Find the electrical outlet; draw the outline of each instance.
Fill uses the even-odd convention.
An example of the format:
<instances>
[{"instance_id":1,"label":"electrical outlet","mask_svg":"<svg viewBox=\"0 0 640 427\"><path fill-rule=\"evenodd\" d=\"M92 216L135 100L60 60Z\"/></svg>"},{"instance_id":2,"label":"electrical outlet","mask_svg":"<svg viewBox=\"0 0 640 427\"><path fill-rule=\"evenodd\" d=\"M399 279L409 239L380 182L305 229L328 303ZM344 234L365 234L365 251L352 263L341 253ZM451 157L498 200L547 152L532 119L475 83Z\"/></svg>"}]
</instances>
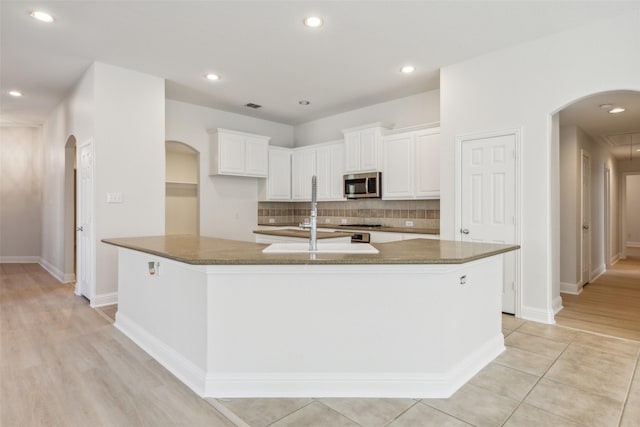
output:
<instances>
[{"instance_id":1,"label":"electrical outlet","mask_svg":"<svg viewBox=\"0 0 640 427\"><path fill-rule=\"evenodd\" d=\"M275 218L270 218L269 217L268 222L271 224L275 223Z\"/></svg>"},{"instance_id":2,"label":"electrical outlet","mask_svg":"<svg viewBox=\"0 0 640 427\"><path fill-rule=\"evenodd\" d=\"M346 218L342 218L341 220L341 224L347 224L347 220Z\"/></svg>"},{"instance_id":3,"label":"electrical outlet","mask_svg":"<svg viewBox=\"0 0 640 427\"><path fill-rule=\"evenodd\" d=\"M329 218L325 218L325 221L323 221L327 224L330 224L331 223L331 219Z\"/></svg>"},{"instance_id":4,"label":"electrical outlet","mask_svg":"<svg viewBox=\"0 0 640 427\"><path fill-rule=\"evenodd\" d=\"M405 226L408 227L413 227L414 223L412 222L414 221L409 220L405 221Z\"/></svg>"}]
</instances>

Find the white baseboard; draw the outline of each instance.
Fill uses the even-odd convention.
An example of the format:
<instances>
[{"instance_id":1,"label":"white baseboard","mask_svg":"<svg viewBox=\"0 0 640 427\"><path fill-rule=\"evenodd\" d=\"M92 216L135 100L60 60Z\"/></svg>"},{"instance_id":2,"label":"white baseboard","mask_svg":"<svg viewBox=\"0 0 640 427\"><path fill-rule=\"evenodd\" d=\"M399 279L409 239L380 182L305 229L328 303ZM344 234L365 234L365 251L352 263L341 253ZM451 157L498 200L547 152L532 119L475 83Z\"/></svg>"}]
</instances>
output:
<instances>
[{"instance_id":1,"label":"white baseboard","mask_svg":"<svg viewBox=\"0 0 640 427\"><path fill-rule=\"evenodd\" d=\"M122 332L201 397L223 398L260 397L373 397L444 398L449 397L483 368L504 351L504 339L501 333L469 355L449 372L436 374L414 373L274 373L252 373L208 374L202 369L148 332L119 311L116 315L115 327Z\"/></svg>"},{"instance_id":2,"label":"white baseboard","mask_svg":"<svg viewBox=\"0 0 640 427\"><path fill-rule=\"evenodd\" d=\"M39 263L40 261L40 257L38 256L0 256L0 263Z\"/></svg>"},{"instance_id":3,"label":"white baseboard","mask_svg":"<svg viewBox=\"0 0 640 427\"><path fill-rule=\"evenodd\" d=\"M96 295L90 299L90 306L93 308L110 305L117 304L118 302L118 292L113 292L111 293Z\"/></svg>"},{"instance_id":4,"label":"white baseboard","mask_svg":"<svg viewBox=\"0 0 640 427\"><path fill-rule=\"evenodd\" d=\"M68 274L64 274L63 279L64 279L64 283L69 283L74 282L76 281L75 274L70 273Z\"/></svg>"},{"instance_id":5,"label":"white baseboard","mask_svg":"<svg viewBox=\"0 0 640 427\"><path fill-rule=\"evenodd\" d=\"M555 324L554 315L553 311L549 310L531 307L526 306L522 306L521 318L541 323L550 324Z\"/></svg>"},{"instance_id":6,"label":"white baseboard","mask_svg":"<svg viewBox=\"0 0 640 427\"><path fill-rule=\"evenodd\" d=\"M563 308L562 299L560 295L558 295L553 299L552 304L554 315L561 311Z\"/></svg>"},{"instance_id":7,"label":"white baseboard","mask_svg":"<svg viewBox=\"0 0 640 427\"><path fill-rule=\"evenodd\" d=\"M640 242L631 241L627 241L629 242L626 242L626 246L629 247L640 247Z\"/></svg>"},{"instance_id":8,"label":"white baseboard","mask_svg":"<svg viewBox=\"0 0 640 427\"><path fill-rule=\"evenodd\" d=\"M617 263L620 259L620 253L616 253L618 254L613 255L610 260L610 265L613 265Z\"/></svg>"},{"instance_id":9,"label":"white baseboard","mask_svg":"<svg viewBox=\"0 0 640 427\"><path fill-rule=\"evenodd\" d=\"M574 283L560 282L560 292L574 295L578 295L582 292L583 288L583 284L581 283Z\"/></svg>"},{"instance_id":10,"label":"white baseboard","mask_svg":"<svg viewBox=\"0 0 640 427\"><path fill-rule=\"evenodd\" d=\"M601 264L600 266L591 272L591 278L590 282L594 282L596 280L602 275L606 272L606 268L605 264Z\"/></svg>"},{"instance_id":11,"label":"white baseboard","mask_svg":"<svg viewBox=\"0 0 640 427\"><path fill-rule=\"evenodd\" d=\"M53 276L59 281L62 283L68 283L64 281L65 275L61 270L60 270L52 264L45 259L43 258L39 258L39 264Z\"/></svg>"},{"instance_id":12,"label":"white baseboard","mask_svg":"<svg viewBox=\"0 0 640 427\"><path fill-rule=\"evenodd\" d=\"M122 313L117 312L114 326L127 336L186 385L201 397L205 397L206 372L202 369L167 345L159 340Z\"/></svg>"}]
</instances>

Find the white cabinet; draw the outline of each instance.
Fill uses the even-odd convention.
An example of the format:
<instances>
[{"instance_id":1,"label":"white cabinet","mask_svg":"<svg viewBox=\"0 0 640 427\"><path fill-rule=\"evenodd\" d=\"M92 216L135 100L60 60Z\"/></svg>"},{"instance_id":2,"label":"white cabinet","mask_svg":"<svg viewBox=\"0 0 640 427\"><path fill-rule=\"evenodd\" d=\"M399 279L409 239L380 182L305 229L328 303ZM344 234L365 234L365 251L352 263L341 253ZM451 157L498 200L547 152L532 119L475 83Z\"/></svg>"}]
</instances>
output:
<instances>
[{"instance_id":1,"label":"white cabinet","mask_svg":"<svg viewBox=\"0 0 640 427\"><path fill-rule=\"evenodd\" d=\"M286 201L291 200L291 150L287 148L270 146L268 152L268 175L267 179L259 183L260 195L260 200L267 201Z\"/></svg>"},{"instance_id":2,"label":"white cabinet","mask_svg":"<svg viewBox=\"0 0 640 427\"><path fill-rule=\"evenodd\" d=\"M219 128L209 130L211 142L210 151L210 175L223 175L242 176L266 178L268 174L268 147L269 137Z\"/></svg>"},{"instance_id":3,"label":"white cabinet","mask_svg":"<svg viewBox=\"0 0 640 427\"><path fill-rule=\"evenodd\" d=\"M261 234L255 233L255 239L256 243L263 243L267 244L278 243L299 243L308 242L309 238L282 236ZM330 237L326 238L318 239L318 241L329 243L350 243L352 239L348 236L343 236L341 237Z\"/></svg>"},{"instance_id":4,"label":"white cabinet","mask_svg":"<svg viewBox=\"0 0 640 427\"><path fill-rule=\"evenodd\" d=\"M293 151L292 162L292 200L311 200L311 189L312 177L316 172L316 148L302 148Z\"/></svg>"},{"instance_id":5,"label":"white cabinet","mask_svg":"<svg viewBox=\"0 0 640 427\"><path fill-rule=\"evenodd\" d=\"M336 200L344 200L342 188L344 169L344 144L340 141L294 149L292 159L292 200L302 200L307 201L311 200L311 179L314 174L317 178L317 200L321 201Z\"/></svg>"},{"instance_id":6,"label":"white cabinet","mask_svg":"<svg viewBox=\"0 0 640 427\"><path fill-rule=\"evenodd\" d=\"M427 199L440 197L440 153L439 149L440 143L439 126L405 132L389 134L384 137L382 145L383 159L383 190L382 195L383 199Z\"/></svg>"},{"instance_id":7,"label":"white cabinet","mask_svg":"<svg viewBox=\"0 0 640 427\"><path fill-rule=\"evenodd\" d=\"M345 173L352 173L378 171L381 169L381 144L383 131L392 127L386 123L375 123L373 124L343 130L345 141Z\"/></svg>"},{"instance_id":8,"label":"white cabinet","mask_svg":"<svg viewBox=\"0 0 640 427\"><path fill-rule=\"evenodd\" d=\"M341 142L324 145L316 149L316 170L317 180L318 200L322 201L333 200L343 200L344 150L344 143Z\"/></svg>"}]
</instances>

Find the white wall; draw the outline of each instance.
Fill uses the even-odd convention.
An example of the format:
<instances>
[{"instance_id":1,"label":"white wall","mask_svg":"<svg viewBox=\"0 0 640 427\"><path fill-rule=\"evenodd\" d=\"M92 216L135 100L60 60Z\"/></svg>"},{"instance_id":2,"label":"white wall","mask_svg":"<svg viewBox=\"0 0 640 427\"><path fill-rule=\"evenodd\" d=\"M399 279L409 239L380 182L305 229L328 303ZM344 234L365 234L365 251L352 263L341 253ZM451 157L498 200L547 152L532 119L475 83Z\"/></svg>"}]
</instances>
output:
<instances>
[{"instance_id":1,"label":"white wall","mask_svg":"<svg viewBox=\"0 0 640 427\"><path fill-rule=\"evenodd\" d=\"M581 226L581 149L589 154L591 162L591 192L590 196L591 206L591 254L592 278L603 271L610 260L606 260L605 204L605 169L609 170L611 175L610 190L611 204L610 208L611 222L610 253L615 256L621 250L618 241L618 207L616 194L618 193L617 162L612 154L602 145L595 141L581 129L575 126L561 126L560 131L560 212L561 216L560 231L560 282L565 291L577 291L582 285L580 281L580 241L582 233Z\"/></svg>"},{"instance_id":2,"label":"white wall","mask_svg":"<svg viewBox=\"0 0 640 427\"><path fill-rule=\"evenodd\" d=\"M611 90L640 90L640 12L630 14L495 52L443 68L441 72L441 128L442 132L441 173L441 237L451 239L456 238L455 229L455 140L457 135L516 128L522 130L523 139L522 162L522 235L520 252L522 261L522 309L520 313L523 317L544 322L554 322L553 302L558 296L559 270L553 266L560 260L555 243L560 237L554 217L560 209L551 186L560 186L554 170L560 150L553 136L552 115L567 105L585 96Z\"/></svg>"},{"instance_id":3,"label":"white wall","mask_svg":"<svg viewBox=\"0 0 640 427\"><path fill-rule=\"evenodd\" d=\"M38 262L41 252L41 213L42 183L42 152L41 129L34 127L0 127L0 262Z\"/></svg>"},{"instance_id":4,"label":"white wall","mask_svg":"<svg viewBox=\"0 0 640 427\"><path fill-rule=\"evenodd\" d=\"M627 220L626 225L626 234L625 238L627 246L631 246L640 247L640 175L626 175L626 216Z\"/></svg>"},{"instance_id":5,"label":"white wall","mask_svg":"<svg viewBox=\"0 0 640 427\"><path fill-rule=\"evenodd\" d=\"M73 239L73 235L65 235L65 216L74 214L64 210L65 145L70 134L75 136L78 146L92 139L94 146L94 195L95 261L95 293L92 298L117 292L117 266L116 249L100 242L102 238L157 234L164 233L164 80L159 78L100 63L94 63L85 74L68 97L52 111L43 126L44 168L43 174L42 245L42 264L61 280L69 280L73 272L65 271L64 252L65 240ZM123 192L123 204L106 204L106 192Z\"/></svg>"},{"instance_id":6,"label":"white wall","mask_svg":"<svg viewBox=\"0 0 640 427\"><path fill-rule=\"evenodd\" d=\"M436 122L440 121L440 90L434 90L369 106L297 125L294 130L296 146L303 146L341 139L344 137L341 130L361 125L376 122L391 122L396 129L420 124Z\"/></svg>"},{"instance_id":7,"label":"white wall","mask_svg":"<svg viewBox=\"0 0 640 427\"><path fill-rule=\"evenodd\" d=\"M171 100L166 100L166 139L185 143L200 152L200 235L241 240L254 241L253 231L257 224L258 178L252 178L217 176L209 176L209 136L206 130L218 127L248 132L272 137L270 144L288 147L293 147L293 127L287 125Z\"/></svg>"},{"instance_id":8,"label":"white wall","mask_svg":"<svg viewBox=\"0 0 640 427\"><path fill-rule=\"evenodd\" d=\"M81 144L93 137L95 109L94 102L94 83L95 65L91 65L66 99L51 112L43 125L43 154L42 239L41 261L44 266L59 279L65 281L73 280L72 262L65 265L65 242L75 237L72 235L65 235L65 215L73 215L73 212L65 212L65 145L70 135L75 136L77 143Z\"/></svg>"},{"instance_id":9,"label":"white wall","mask_svg":"<svg viewBox=\"0 0 640 427\"><path fill-rule=\"evenodd\" d=\"M97 247L96 258L96 294L101 295L117 291L117 251L115 247L99 242L105 238L164 234L165 208L164 198L165 190L165 106L164 79L97 62L95 66L95 154L95 226ZM119 192L123 194L123 204L106 204L106 195L110 192Z\"/></svg>"}]
</instances>

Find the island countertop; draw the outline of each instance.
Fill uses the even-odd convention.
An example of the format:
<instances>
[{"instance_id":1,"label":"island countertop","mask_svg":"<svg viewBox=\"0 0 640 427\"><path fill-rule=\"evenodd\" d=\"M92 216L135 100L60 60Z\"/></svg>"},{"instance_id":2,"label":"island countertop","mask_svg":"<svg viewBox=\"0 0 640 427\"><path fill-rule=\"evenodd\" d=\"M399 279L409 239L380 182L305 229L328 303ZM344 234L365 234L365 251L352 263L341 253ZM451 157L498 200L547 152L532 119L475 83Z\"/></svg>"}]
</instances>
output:
<instances>
[{"instance_id":1,"label":"island countertop","mask_svg":"<svg viewBox=\"0 0 640 427\"><path fill-rule=\"evenodd\" d=\"M519 249L518 245L509 245L425 239L414 239L384 243L377 243L373 245L379 250L378 254L293 253L279 254L265 254L261 251L269 245L264 244L208 237L177 235L157 236L102 239L105 243L146 253L194 265L258 265L331 264L460 264Z\"/></svg>"}]
</instances>

